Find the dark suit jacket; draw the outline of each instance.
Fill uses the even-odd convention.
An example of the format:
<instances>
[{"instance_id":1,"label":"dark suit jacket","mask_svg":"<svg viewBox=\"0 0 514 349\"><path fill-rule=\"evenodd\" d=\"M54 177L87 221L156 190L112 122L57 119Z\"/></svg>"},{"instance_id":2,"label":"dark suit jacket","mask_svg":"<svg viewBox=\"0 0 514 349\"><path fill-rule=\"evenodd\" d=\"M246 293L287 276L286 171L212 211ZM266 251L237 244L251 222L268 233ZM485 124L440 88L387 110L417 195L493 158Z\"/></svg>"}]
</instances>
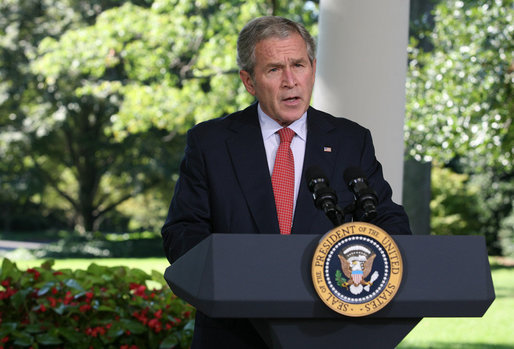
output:
<instances>
[{"instance_id":1,"label":"dark suit jacket","mask_svg":"<svg viewBox=\"0 0 514 349\"><path fill-rule=\"evenodd\" d=\"M162 233L166 255L171 263L211 233L267 234L280 234L269 171L257 113L257 104L246 109L224 117L199 124L189 131L185 153L180 169L180 175ZM336 191L340 206L345 207L355 199L342 178L345 169L352 166L361 168L366 174L369 184L378 194L377 217L371 222L391 234L410 234L408 219L402 207L392 202L390 187L383 177L381 164L376 160L370 132L357 124L344 118L338 118L309 107L307 114L307 138L303 170L315 165L321 168L329 180L330 186ZM313 200L302 174L302 178L294 215L292 234L323 234L334 227L325 214L314 206ZM195 329L195 342L200 343L201 339L208 338L206 327L217 327L210 334L223 333L219 326L222 322L199 315ZM226 326L222 326L228 331L219 340L226 340L233 331L229 329L241 324L241 320L225 320ZM249 329L238 329L240 334ZM247 338L252 335L245 333L242 337ZM246 342L258 341L257 337Z\"/></svg>"}]
</instances>

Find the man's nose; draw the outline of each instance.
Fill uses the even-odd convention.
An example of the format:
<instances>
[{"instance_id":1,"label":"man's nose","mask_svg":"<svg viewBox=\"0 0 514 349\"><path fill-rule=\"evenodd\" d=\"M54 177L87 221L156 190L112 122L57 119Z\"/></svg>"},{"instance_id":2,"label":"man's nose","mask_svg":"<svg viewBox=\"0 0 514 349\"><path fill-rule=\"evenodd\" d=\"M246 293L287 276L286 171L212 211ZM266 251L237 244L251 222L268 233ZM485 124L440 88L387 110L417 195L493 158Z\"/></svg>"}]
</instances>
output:
<instances>
[{"instance_id":1,"label":"man's nose","mask_svg":"<svg viewBox=\"0 0 514 349\"><path fill-rule=\"evenodd\" d=\"M296 78L293 72L290 68L287 68L283 70L283 87L287 87L290 88L295 86L296 84Z\"/></svg>"}]
</instances>

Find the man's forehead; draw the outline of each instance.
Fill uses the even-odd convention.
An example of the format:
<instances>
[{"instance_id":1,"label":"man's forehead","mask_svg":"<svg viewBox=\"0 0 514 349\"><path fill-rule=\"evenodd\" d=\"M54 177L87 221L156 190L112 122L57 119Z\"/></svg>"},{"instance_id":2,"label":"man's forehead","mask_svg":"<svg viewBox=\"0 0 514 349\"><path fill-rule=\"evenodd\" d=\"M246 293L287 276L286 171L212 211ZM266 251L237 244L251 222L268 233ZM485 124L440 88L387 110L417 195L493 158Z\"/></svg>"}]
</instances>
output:
<instances>
[{"instance_id":1,"label":"man's forehead","mask_svg":"<svg viewBox=\"0 0 514 349\"><path fill-rule=\"evenodd\" d=\"M300 35L296 34L285 38L270 38L259 41L256 46L256 53L257 59L261 58L265 60L272 59L277 59L283 60L284 58L295 61L300 61L308 59L307 47Z\"/></svg>"}]
</instances>

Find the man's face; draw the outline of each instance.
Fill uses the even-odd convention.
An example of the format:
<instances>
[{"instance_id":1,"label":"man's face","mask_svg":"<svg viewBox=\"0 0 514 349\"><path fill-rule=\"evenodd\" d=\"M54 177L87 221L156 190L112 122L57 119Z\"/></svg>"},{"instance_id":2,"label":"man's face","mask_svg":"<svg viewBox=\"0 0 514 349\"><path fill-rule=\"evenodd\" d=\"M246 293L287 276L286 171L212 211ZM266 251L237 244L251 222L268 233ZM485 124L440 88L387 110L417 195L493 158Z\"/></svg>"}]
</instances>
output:
<instances>
[{"instance_id":1,"label":"man's face","mask_svg":"<svg viewBox=\"0 0 514 349\"><path fill-rule=\"evenodd\" d=\"M293 34L284 39L276 38L270 38L258 42L255 49L256 61L253 78L247 71L241 71L240 76L248 92L257 98L263 111L269 116L284 127L299 119L309 107L315 76L316 60L310 63L305 42L299 34Z\"/></svg>"}]
</instances>

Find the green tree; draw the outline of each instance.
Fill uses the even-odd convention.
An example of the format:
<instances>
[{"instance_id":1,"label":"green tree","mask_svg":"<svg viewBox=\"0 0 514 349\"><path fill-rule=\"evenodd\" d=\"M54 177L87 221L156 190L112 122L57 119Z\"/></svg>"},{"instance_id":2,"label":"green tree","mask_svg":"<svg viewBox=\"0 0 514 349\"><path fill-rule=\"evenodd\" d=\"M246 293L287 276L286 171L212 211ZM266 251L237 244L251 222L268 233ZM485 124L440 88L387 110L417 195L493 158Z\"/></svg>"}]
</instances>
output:
<instances>
[{"instance_id":1,"label":"green tree","mask_svg":"<svg viewBox=\"0 0 514 349\"><path fill-rule=\"evenodd\" d=\"M100 12L121 4L116 0L107 0L86 2L75 0L54 1L44 0L32 0L26 1L8 0L0 2L0 142L0 151L2 158L2 164L0 168L0 185L3 189L0 198L1 205L9 208L2 211L4 218L4 228L8 231L13 210L25 219L30 220L25 206L46 207L49 197L45 192L48 182L38 163L40 154L45 153L44 144L40 139L50 132L51 128L58 125L54 122L48 122L41 112L45 107L37 104L41 101L41 82L29 67L39 44L45 37L58 37L67 30L92 24ZM137 0L133 2L143 6L148 6L146 0ZM53 168L51 172L58 172L60 168ZM52 144L56 144L57 138ZM54 152L50 148L49 153Z\"/></svg>"},{"instance_id":2,"label":"green tree","mask_svg":"<svg viewBox=\"0 0 514 349\"><path fill-rule=\"evenodd\" d=\"M245 22L258 15L300 13L292 16L312 28L317 20L316 2L290 1L269 1L157 0L145 2L126 1L96 2L93 7L95 17L71 21L53 34L45 33L38 41L37 47L24 53L25 63L21 65L30 88L20 92L20 113L14 113L15 124L9 123L10 132L24 135L18 145L24 147L20 153L30 164L59 197L58 206L69 211L78 227L84 230L96 229L104 216L127 200L154 188L165 188L169 194L170 183L183 148L183 135L194 123L224 115L252 102L238 78L235 54L237 34ZM63 2L63 8L70 10L82 0ZM52 18L47 10L40 21L48 27ZM5 149L12 149L13 141Z\"/></svg>"},{"instance_id":3,"label":"green tree","mask_svg":"<svg viewBox=\"0 0 514 349\"><path fill-rule=\"evenodd\" d=\"M513 32L514 2L510 0L497 1L475 0L469 1L447 0L441 2L436 8L434 14L435 27L431 33L424 33L431 41L433 49L427 53L416 47L417 41L411 42L409 72L407 84L407 107L406 142L409 155L420 160L424 158L435 158L448 162L458 156L469 159L471 165L479 164L481 168L501 166L512 172L514 137L512 130L512 118L514 114L513 81L514 77L514 47Z\"/></svg>"},{"instance_id":4,"label":"green tree","mask_svg":"<svg viewBox=\"0 0 514 349\"><path fill-rule=\"evenodd\" d=\"M501 222L512 210L514 191L512 180L514 172L513 161L514 134L512 124L514 112L513 84L514 80L514 42L513 34L514 0L498 0L494 1L478 0L463 1L455 0L442 0L435 7L433 14L434 28L430 31L418 33L428 51L422 50L419 40L411 39L409 68L407 83L407 117L405 129L407 155L421 161L434 161L458 172L469 174L468 186L481 189L476 194L480 213L473 219L481 225L478 231L488 238L489 246L497 252L497 235Z\"/></svg>"}]
</instances>

